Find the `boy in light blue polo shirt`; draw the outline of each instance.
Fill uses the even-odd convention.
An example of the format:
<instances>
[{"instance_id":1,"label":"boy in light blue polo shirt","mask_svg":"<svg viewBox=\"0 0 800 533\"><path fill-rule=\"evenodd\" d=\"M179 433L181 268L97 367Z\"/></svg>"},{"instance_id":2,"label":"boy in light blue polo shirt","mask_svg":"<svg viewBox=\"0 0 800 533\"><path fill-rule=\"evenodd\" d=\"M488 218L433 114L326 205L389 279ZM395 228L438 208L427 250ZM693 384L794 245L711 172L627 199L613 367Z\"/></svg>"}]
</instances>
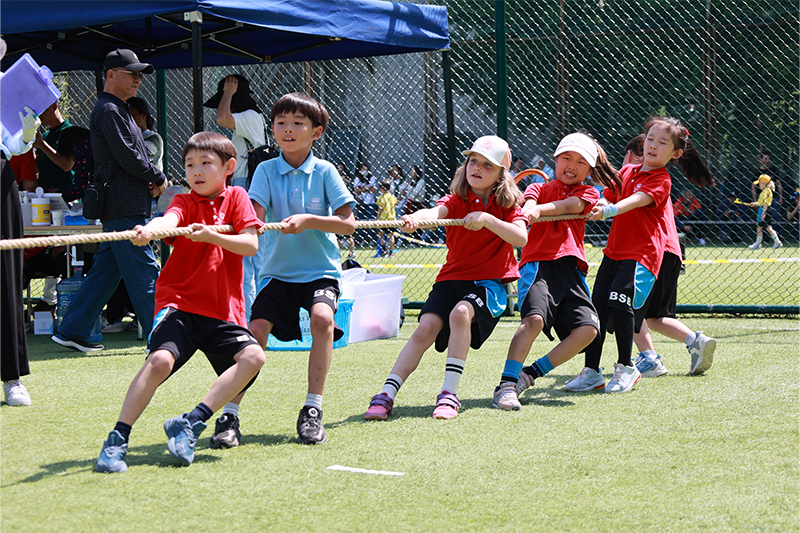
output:
<instances>
[{"instance_id":1,"label":"boy in light blue polo shirt","mask_svg":"<svg viewBox=\"0 0 800 533\"><path fill-rule=\"evenodd\" d=\"M333 342L344 334L333 320L338 303L341 256L335 234L349 235L355 231L354 200L333 164L315 157L311 150L313 142L321 137L329 122L329 114L322 104L304 93L291 93L280 98L270 110L273 136L281 150L281 156L258 165L249 192L257 214L264 222L283 222L287 226L280 231L268 231L262 258L262 268L257 278L258 294L252 307L249 328L263 348L271 332L280 341L300 340L299 311L301 306L309 311L312 341L309 358L307 398L298 418L297 427L300 442L306 444L324 443L326 438L322 420L321 400L326 378L332 357ZM238 446L240 439L238 409L243 393L227 405L217 423L211 445L216 448Z\"/></svg>"}]
</instances>

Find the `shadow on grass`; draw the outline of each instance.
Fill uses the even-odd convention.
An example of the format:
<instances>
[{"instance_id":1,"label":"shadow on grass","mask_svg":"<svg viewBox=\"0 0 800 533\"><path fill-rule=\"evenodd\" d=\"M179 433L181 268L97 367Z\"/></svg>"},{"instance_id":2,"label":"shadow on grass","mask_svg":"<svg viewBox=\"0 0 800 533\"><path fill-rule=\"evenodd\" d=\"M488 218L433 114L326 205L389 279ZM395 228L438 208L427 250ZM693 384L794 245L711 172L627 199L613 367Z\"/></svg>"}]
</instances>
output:
<instances>
[{"instance_id":1,"label":"shadow on grass","mask_svg":"<svg viewBox=\"0 0 800 533\"><path fill-rule=\"evenodd\" d=\"M169 454L165 443L161 444L131 448L124 459L129 469L144 465L150 465L162 468L182 468L178 461ZM93 472L96 461L96 457L89 460L72 460L40 465L40 471L15 483L3 484L2 488L24 483L34 483L51 476L61 476L79 474L88 471ZM201 450L196 452L193 464L215 462L222 458L213 455L205 454ZM101 447L99 445L96 453L100 453Z\"/></svg>"}]
</instances>

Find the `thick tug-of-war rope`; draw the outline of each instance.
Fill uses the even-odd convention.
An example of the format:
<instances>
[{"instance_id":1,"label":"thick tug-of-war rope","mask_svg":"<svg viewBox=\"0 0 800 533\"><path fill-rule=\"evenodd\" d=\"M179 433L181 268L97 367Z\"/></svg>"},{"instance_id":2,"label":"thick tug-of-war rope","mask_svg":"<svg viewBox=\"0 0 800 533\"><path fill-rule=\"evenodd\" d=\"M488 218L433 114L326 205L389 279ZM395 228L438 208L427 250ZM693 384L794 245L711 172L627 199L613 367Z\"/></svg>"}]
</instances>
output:
<instances>
[{"instance_id":1,"label":"thick tug-of-war rope","mask_svg":"<svg viewBox=\"0 0 800 533\"><path fill-rule=\"evenodd\" d=\"M134 239L139 234L134 230L125 230L127 231L86 234L65 235L16 239L8 239L0 240L0 250L19 249L118 241ZM401 228L404 224L402 220L385 220L381 221L356 221L356 229ZM180 227L170 229L150 230L152 240L191 234L193 230L189 227ZM436 219L430 220L418 221L419 228L424 228L440 226L464 226L464 219ZM585 218L589 215L558 215L560 216L541 217L533 222L568 220ZM283 229L286 225L280 222L264 223L261 229L266 231ZM232 225L220 225L207 227L213 231L224 233L234 233Z\"/></svg>"}]
</instances>

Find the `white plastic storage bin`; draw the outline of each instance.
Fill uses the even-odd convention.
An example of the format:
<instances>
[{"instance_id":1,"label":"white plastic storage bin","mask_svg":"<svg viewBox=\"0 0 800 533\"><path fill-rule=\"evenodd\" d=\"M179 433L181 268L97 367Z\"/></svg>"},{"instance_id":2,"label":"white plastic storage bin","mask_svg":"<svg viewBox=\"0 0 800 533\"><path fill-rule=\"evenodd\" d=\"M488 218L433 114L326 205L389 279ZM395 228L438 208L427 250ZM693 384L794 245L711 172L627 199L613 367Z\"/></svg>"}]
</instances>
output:
<instances>
[{"instance_id":1,"label":"white plastic storage bin","mask_svg":"<svg viewBox=\"0 0 800 533\"><path fill-rule=\"evenodd\" d=\"M312 344L312 340L310 329L310 318L308 313L305 309L301 308L299 314L300 326L302 334L302 339L285 342L279 340L270 334L268 338L267 350L273 350L298 351L305 351L310 350ZM342 337L333 344L334 349L348 346L349 341L350 319L352 310L353 302L342 298L338 303L338 309L334 316L335 323L342 329L344 333Z\"/></svg>"},{"instance_id":2,"label":"white plastic storage bin","mask_svg":"<svg viewBox=\"0 0 800 533\"><path fill-rule=\"evenodd\" d=\"M349 342L354 343L375 339L395 337L399 335L402 285L406 275L387 275L366 273L361 281L342 280L342 298L354 300L350 323L350 337Z\"/></svg>"}]
</instances>

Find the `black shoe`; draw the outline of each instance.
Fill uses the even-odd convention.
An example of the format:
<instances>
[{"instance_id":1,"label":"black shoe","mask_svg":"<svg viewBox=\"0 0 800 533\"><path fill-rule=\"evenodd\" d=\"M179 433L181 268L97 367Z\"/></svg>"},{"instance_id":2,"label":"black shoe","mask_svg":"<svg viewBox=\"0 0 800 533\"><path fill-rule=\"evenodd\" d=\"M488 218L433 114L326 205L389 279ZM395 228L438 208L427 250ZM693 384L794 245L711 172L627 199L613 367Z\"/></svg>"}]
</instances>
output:
<instances>
[{"instance_id":1,"label":"black shoe","mask_svg":"<svg viewBox=\"0 0 800 533\"><path fill-rule=\"evenodd\" d=\"M103 349L103 345L91 343L92 342L69 339L59 334L51 336L51 340L62 346L78 351L86 353L99 351Z\"/></svg>"},{"instance_id":2,"label":"black shoe","mask_svg":"<svg viewBox=\"0 0 800 533\"><path fill-rule=\"evenodd\" d=\"M303 444L311 444L326 443L326 438L325 431L322 422L322 410L312 406L304 406L300 411L297 423L297 429L299 437L299 442Z\"/></svg>"},{"instance_id":3,"label":"black shoe","mask_svg":"<svg viewBox=\"0 0 800 533\"><path fill-rule=\"evenodd\" d=\"M210 440L210 447L214 449L226 448L230 448L239 446L241 439L241 433L239 429L239 420L237 416L229 413L225 413L216 421L214 434Z\"/></svg>"}]
</instances>

